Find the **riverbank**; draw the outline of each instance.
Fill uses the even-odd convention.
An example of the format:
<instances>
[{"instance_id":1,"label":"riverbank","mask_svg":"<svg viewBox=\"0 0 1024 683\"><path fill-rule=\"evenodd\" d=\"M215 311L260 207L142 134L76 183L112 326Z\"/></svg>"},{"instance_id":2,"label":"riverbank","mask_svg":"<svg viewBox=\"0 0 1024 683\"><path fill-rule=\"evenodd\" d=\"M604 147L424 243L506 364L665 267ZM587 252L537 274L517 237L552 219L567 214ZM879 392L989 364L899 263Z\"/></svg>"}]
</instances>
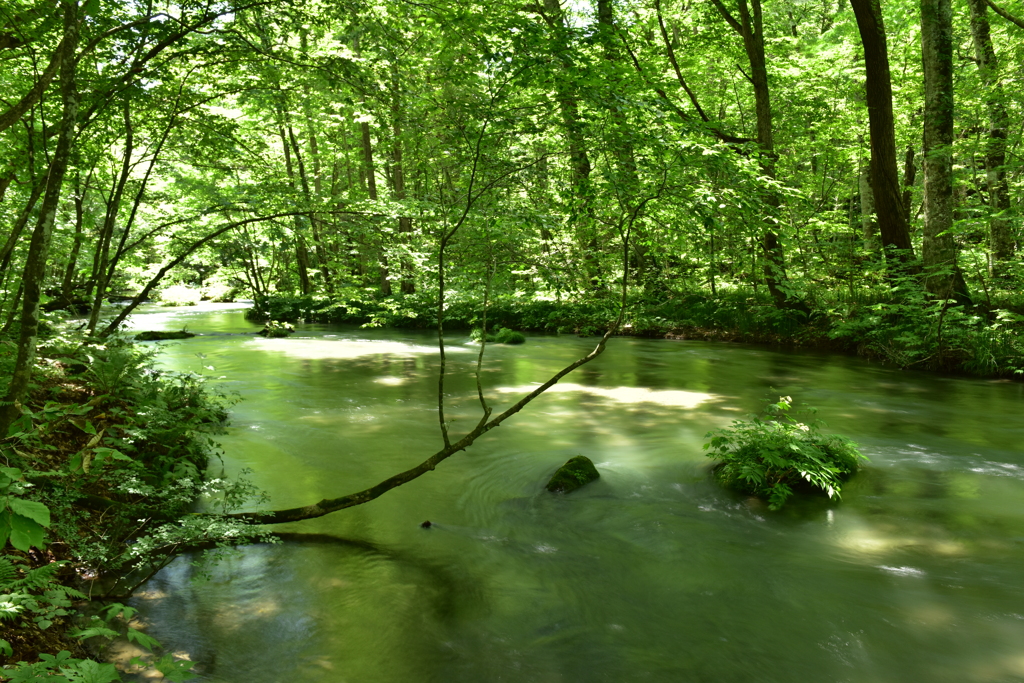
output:
<instances>
[{"instance_id":1,"label":"riverbank","mask_svg":"<svg viewBox=\"0 0 1024 683\"><path fill-rule=\"evenodd\" d=\"M630 302L621 332L639 337L758 343L851 353L901 368L913 368L995 378L1017 378L1024 370L1024 306L1014 300L992 302L970 308L928 301L922 292L905 293L900 300L887 294L853 300L838 298L810 300L810 313L776 309L765 293L730 291L713 295L700 293L667 296L657 301L637 298ZM380 327L422 329L436 327L436 300L425 294L381 298L353 291L343 297L283 295L258 298L246 315L252 321L343 323ZM618 315L618 302L610 299L545 299L505 296L488 303L486 324L524 331L588 336L601 334ZM454 294L447 299L444 321L446 330L468 330L483 325L484 314L480 299Z\"/></svg>"},{"instance_id":2,"label":"riverbank","mask_svg":"<svg viewBox=\"0 0 1024 683\"><path fill-rule=\"evenodd\" d=\"M150 580L132 602L151 633L172 650L187 652L205 677L225 683L336 683L340 673L353 680L490 681L514 671L521 680L567 679L746 680L753 662L782 681L861 676L882 681L1012 679L1022 630L1016 575L1024 549L1013 542L1023 527L1024 470L1018 415L1023 385L894 370L850 356L734 344L664 341L631 337L614 340L601 358L568 377L509 422L424 476L368 504L289 527L295 534L282 545L247 545L218 565L198 556L180 558ZM166 345L161 364L180 371L210 366L246 399L232 409L232 428L221 439L229 472L248 467L275 507L300 506L370 486L412 466L438 447L436 338L433 332L305 325L291 339L266 341L240 310L210 306L139 313L137 329L191 329L198 337ZM803 496L776 513L723 487L709 475L704 434L763 408L761 399L782 396L818 407L823 431L853 438L871 461L843 487L841 503ZM496 412L593 347L594 338L535 335L524 345L489 347L482 372L484 395ZM481 413L474 378L477 351L461 329L449 335L447 405L453 436L472 428ZM556 497L542 489L558 466L579 453L591 457L602 477L574 494ZM989 676L977 675L979 663L993 666Z\"/></svg>"},{"instance_id":3,"label":"riverbank","mask_svg":"<svg viewBox=\"0 0 1024 683\"><path fill-rule=\"evenodd\" d=\"M187 543L225 540L224 531L182 521L200 497L232 496L245 488L204 479L210 460L219 455L214 437L223 428L231 399L210 390L200 375L159 371L154 366L155 349L145 348L123 336L96 343L66 330L54 332L40 342L33 391L0 447L3 464L0 486L8 496L0 527L6 545L0 560L0 601L6 606L0 626L0 651L5 657L5 668L34 668L48 676L62 667L88 667L87 640L127 635L152 649L157 645L129 627L130 611L119 603ZM9 377L14 360L14 345L0 340L0 376ZM86 601L95 617L82 620Z\"/></svg>"}]
</instances>

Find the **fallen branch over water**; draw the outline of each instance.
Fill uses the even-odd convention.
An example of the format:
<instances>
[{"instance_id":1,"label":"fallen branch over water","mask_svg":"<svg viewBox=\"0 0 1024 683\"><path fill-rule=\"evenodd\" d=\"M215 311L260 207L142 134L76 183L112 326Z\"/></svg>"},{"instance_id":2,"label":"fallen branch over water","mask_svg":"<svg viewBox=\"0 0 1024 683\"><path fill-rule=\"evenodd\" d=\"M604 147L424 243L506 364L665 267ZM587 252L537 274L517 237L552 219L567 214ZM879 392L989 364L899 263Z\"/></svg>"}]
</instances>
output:
<instances>
[{"instance_id":1,"label":"fallen branch over water","mask_svg":"<svg viewBox=\"0 0 1024 683\"><path fill-rule=\"evenodd\" d=\"M523 408L569 373L596 358L604 351L608 340L618 328L618 320L600 340L592 351L561 370L544 383L496 417L490 420L491 410L487 410L475 428L458 441L445 447L415 467L391 477L368 489L334 499L325 499L308 506L275 511L235 513L224 516L245 521L254 524L274 524L297 521L314 518L371 501L397 487L409 482L434 469L438 464L452 455L469 447L480 437L496 427Z\"/></svg>"}]
</instances>

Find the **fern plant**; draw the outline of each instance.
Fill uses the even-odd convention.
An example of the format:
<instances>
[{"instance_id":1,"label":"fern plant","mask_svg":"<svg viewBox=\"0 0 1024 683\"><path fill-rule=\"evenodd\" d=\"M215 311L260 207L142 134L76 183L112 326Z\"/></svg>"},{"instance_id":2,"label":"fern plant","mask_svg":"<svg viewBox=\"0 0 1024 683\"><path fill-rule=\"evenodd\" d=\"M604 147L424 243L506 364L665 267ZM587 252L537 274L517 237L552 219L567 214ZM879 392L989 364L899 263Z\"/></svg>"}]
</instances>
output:
<instances>
[{"instance_id":1,"label":"fern plant","mask_svg":"<svg viewBox=\"0 0 1024 683\"><path fill-rule=\"evenodd\" d=\"M792 495L796 486L805 485L821 490L831 498L839 498L843 481L858 470L861 460L866 460L852 441L840 436L819 433L818 422L807 424L798 422L787 414L792 405L791 397L781 397L778 401L768 405L763 416L754 416L751 421L736 420L730 427L708 433L704 449L709 451L708 456L720 460L715 469L715 476L722 484L739 491L767 499L770 509L778 511Z\"/></svg>"}]
</instances>

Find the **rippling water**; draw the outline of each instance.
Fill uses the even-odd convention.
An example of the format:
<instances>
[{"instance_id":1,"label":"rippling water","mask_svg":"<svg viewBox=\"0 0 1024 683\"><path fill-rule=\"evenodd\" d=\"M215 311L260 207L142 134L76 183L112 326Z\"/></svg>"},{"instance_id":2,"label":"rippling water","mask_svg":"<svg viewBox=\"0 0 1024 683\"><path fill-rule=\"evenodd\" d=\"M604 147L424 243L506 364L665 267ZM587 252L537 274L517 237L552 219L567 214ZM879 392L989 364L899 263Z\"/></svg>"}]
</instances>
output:
<instances>
[{"instance_id":1,"label":"rippling water","mask_svg":"<svg viewBox=\"0 0 1024 683\"><path fill-rule=\"evenodd\" d=\"M134 601L154 636L198 662L204 680L224 683L378 681L802 681L1024 681L1024 422L1021 418L1023 384L902 373L841 356L712 343L614 339L604 355L435 471L365 506L278 528L288 539L281 545L247 547L215 566L198 557L182 557L147 584ZM134 325L144 329L189 329L205 336L166 345L165 366L204 373L242 397L223 442L227 473L249 467L279 509L357 491L422 461L441 446L436 414L436 345L430 334L305 325L291 339L263 340L235 306L206 306L136 315ZM702 435L759 409L763 400L781 395L816 406L832 431L854 438L872 462L845 487L842 504L801 500L779 513L720 489L709 479ZM593 346L595 339L533 337L522 347L489 346L483 376L496 412ZM477 347L452 336L448 406L453 436L471 428L480 416L471 372ZM575 454L592 457L602 479L566 497L541 490L556 467Z\"/></svg>"}]
</instances>

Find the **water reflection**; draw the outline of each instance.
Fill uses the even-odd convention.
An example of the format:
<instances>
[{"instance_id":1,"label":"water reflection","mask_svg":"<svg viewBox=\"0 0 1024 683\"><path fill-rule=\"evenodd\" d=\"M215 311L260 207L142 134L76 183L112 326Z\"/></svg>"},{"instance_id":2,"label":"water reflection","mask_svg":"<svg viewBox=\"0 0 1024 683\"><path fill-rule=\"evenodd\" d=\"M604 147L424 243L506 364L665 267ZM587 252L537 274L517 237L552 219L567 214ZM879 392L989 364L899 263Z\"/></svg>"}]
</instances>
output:
<instances>
[{"instance_id":1,"label":"water reflection","mask_svg":"<svg viewBox=\"0 0 1024 683\"><path fill-rule=\"evenodd\" d=\"M210 569L210 581L191 583L196 570L185 557L157 577L136 602L157 638L202 662L207 681L628 681L1006 681L1024 677L1024 591L1018 571L1024 563L1024 425L1019 417L1021 386L892 371L851 358L700 343L615 339L605 354L442 467L370 504L289 528L324 536L248 548ZM223 440L229 471L249 466L280 508L362 489L419 462L441 445L436 423L436 364L430 335L307 326L294 338L267 345L249 336L200 337L170 348L167 365L197 371L209 364L247 399L233 411L234 428ZM845 487L842 503L810 497L772 514L760 502L720 490L708 476L702 436L782 394L818 407L832 430L858 440L872 462ZM483 384L498 411L594 345L592 340L534 337L524 347L489 347ZM451 356L448 404L455 434L477 420L473 347ZM559 464L581 452L597 462L602 479L569 496L549 496L541 487ZM238 312L209 312L209 325L220 332L254 331ZM204 316L161 312L163 325L203 332Z\"/></svg>"}]
</instances>

